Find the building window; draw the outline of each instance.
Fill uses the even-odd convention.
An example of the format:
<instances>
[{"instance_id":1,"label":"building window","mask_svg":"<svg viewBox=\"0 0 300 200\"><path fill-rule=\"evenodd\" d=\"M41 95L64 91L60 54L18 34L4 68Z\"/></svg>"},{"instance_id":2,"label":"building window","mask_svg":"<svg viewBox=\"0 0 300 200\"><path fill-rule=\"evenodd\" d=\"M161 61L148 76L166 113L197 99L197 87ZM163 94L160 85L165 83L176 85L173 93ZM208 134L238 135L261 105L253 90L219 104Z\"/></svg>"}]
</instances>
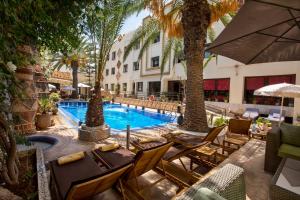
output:
<instances>
[{"instance_id":1,"label":"building window","mask_svg":"<svg viewBox=\"0 0 300 200\"><path fill-rule=\"evenodd\" d=\"M139 70L139 62L137 61L135 62L133 62L133 70L135 71Z\"/></svg>"},{"instance_id":2,"label":"building window","mask_svg":"<svg viewBox=\"0 0 300 200\"><path fill-rule=\"evenodd\" d=\"M115 73L115 68L113 68L115 67L111 68L111 74L114 75Z\"/></svg>"},{"instance_id":3,"label":"building window","mask_svg":"<svg viewBox=\"0 0 300 200\"><path fill-rule=\"evenodd\" d=\"M109 60L109 54L107 54L106 59L108 62Z\"/></svg>"},{"instance_id":4,"label":"building window","mask_svg":"<svg viewBox=\"0 0 300 200\"><path fill-rule=\"evenodd\" d=\"M151 58L151 66L154 67L159 67L159 56Z\"/></svg>"},{"instance_id":5,"label":"building window","mask_svg":"<svg viewBox=\"0 0 300 200\"><path fill-rule=\"evenodd\" d=\"M128 91L127 90L127 83L123 83L122 87L124 92Z\"/></svg>"},{"instance_id":6,"label":"building window","mask_svg":"<svg viewBox=\"0 0 300 200\"><path fill-rule=\"evenodd\" d=\"M109 69L106 69L106 76L110 75L109 74Z\"/></svg>"},{"instance_id":7,"label":"building window","mask_svg":"<svg viewBox=\"0 0 300 200\"><path fill-rule=\"evenodd\" d=\"M295 84L295 81L296 75L280 75L278 76L265 76L249 77L245 77L244 94L244 103L252 104L269 105L281 105L281 98L277 97L256 96L254 95L253 94L255 90L265 86L273 84L286 83ZM288 106L293 107L294 105L294 99L290 98L285 98L283 104L284 106Z\"/></svg>"},{"instance_id":8,"label":"building window","mask_svg":"<svg viewBox=\"0 0 300 200\"><path fill-rule=\"evenodd\" d=\"M134 50L138 50L140 47L140 42L138 42L133 48Z\"/></svg>"},{"instance_id":9,"label":"building window","mask_svg":"<svg viewBox=\"0 0 300 200\"><path fill-rule=\"evenodd\" d=\"M114 84L111 84L111 91L114 91L115 87L114 89Z\"/></svg>"},{"instance_id":10,"label":"building window","mask_svg":"<svg viewBox=\"0 0 300 200\"><path fill-rule=\"evenodd\" d=\"M128 65L126 64L124 65L123 66L123 73L127 73L128 71Z\"/></svg>"},{"instance_id":11,"label":"building window","mask_svg":"<svg viewBox=\"0 0 300 200\"><path fill-rule=\"evenodd\" d=\"M105 84L105 89L107 92L108 88L108 84Z\"/></svg>"},{"instance_id":12,"label":"building window","mask_svg":"<svg viewBox=\"0 0 300 200\"><path fill-rule=\"evenodd\" d=\"M160 34L154 39L153 43L157 43L160 42Z\"/></svg>"},{"instance_id":13,"label":"building window","mask_svg":"<svg viewBox=\"0 0 300 200\"><path fill-rule=\"evenodd\" d=\"M204 82L204 90L205 100L210 101L228 102L229 98L230 79L229 78L226 78L222 79L205 79Z\"/></svg>"},{"instance_id":14,"label":"building window","mask_svg":"<svg viewBox=\"0 0 300 200\"><path fill-rule=\"evenodd\" d=\"M114 52L116 51L112 52L112 60L115 60L116 56L116 52Z\"/></svg>"},{"instance_id":15,"label":"building window","mask_svg":"<svg viewBox=\"0 0 300 200\"><path fill-rule=\"evenodd\" d=\"M137 82L137 91L142 92L143 90L143 82Z\"/></svg>"}]
</instances>

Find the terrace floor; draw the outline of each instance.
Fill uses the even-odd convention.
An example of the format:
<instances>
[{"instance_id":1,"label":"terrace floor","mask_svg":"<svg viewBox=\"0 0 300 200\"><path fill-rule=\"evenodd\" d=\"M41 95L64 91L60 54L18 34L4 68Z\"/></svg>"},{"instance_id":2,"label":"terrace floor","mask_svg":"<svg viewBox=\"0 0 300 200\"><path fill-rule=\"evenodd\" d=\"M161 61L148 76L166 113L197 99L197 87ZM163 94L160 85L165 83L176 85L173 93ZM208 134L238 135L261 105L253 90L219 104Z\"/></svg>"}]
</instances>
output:
<instances>
[{"instance_id":1,"label":"terrace floor","mask_svg":"<svg viewBox=\"0 0 300 200\"><path fill-rule=\"evenodd\" d=\"M217 167L213 169L202 177L201 180L213 173L227 163L235 164L245 169L245 175L247 198L249 200L264 200L268 199L268 191L272 175L264 172L264 162L265 142L260 140L253 139L245 145L239 150L230 155L230 156ZM83 142L78 140L77 131L76 127L69 123L66 123L65 119L58 115L54 117L56 125L45 131L39 131L37 135L49 135L58 139L59 142L51 148L44 151L45 161L46 163L61 156L80 151L87 151L97 147L99 144L91 142ZM170 199L176 195L177 186L166 180L164 180L150 189L145 191L144 194L147 199L158 199L156 200ZM161 177L155 172L151 171L143 175L139 180L142 185L147 185L157 180ZM109 190L93 198L94 199L105 199L116 200L121 198L118 192L114 190ZM160 129L155 129L153 130L144 130L139 134L152 135L160 135L162 130ZM111 140L120 142L124 142L124 134L120 133L112 136ZM187 166L189 165L188 159L183 159Z\"/></svg>"}]
</instances>

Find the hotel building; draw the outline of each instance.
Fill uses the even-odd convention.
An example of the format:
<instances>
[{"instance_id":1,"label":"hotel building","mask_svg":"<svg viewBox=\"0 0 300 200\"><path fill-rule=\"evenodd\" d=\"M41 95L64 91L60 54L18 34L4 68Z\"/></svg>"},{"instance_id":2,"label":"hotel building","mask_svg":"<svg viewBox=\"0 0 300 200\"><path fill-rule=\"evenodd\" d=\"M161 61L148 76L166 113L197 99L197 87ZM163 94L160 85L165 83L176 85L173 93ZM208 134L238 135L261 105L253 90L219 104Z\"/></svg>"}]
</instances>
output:
<instances>
[{"instance_id":1,"label":"hotel building","mask_svg":"<svg viewBox=\"0 0 300 200\"><path fill-rule=\"evenodd\" d=\"M246 65L222 56L217 56L212 58L204 70L204 90L206 103L225 108L232 111L242 113L248 107L254 107L259 108L260 112L268 114L269 110L275 108L279 108L280 102L280 98L270 97L263 97L253 96L253 91L265 85L287 82L286 83L300 84L300 61L256 64ZM186 74L185 69L178 59L174 58L174 52L170 55L162 76L159 68L164 47L167 39L165 34L161 32L160 37L156 38L139 61L138 56L141 45L137 45L130 53L126 60L123 60L124 50L135 32L131 32L121 36L117 39L110 52L103 74L104 79L103 86L105 90L118 91L121 95L134 96L140 98L146 98L150 95L161 96L166 96L170 99L175 100L182 100L184 89L184 83L186 79ZM286 116L294 116L294 120L297 114L300 114L300 99L286 99L284 102ZM221 30L225 28L218 25L217 29Z\"/></svg>"}]
</instances>

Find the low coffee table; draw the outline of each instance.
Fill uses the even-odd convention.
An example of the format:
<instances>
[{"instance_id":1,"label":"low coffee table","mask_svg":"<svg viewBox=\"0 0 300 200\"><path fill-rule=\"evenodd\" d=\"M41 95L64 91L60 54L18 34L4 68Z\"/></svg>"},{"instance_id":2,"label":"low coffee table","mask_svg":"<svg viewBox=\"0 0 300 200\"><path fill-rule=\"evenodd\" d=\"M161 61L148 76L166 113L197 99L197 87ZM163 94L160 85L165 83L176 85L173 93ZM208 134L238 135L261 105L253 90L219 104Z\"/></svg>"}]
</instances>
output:
<instances>
[{"instance_id":1,"label":"low coffee table","mask_svg":"<svg viewBox=\"0 0 300 200\"><path fill-rule=\"evenodd\" d=\"M289 158L284 158L281 162L272 180L270 188L270 199L273 200L300 200L300 161Z\"/></svg>"}]
</instances>

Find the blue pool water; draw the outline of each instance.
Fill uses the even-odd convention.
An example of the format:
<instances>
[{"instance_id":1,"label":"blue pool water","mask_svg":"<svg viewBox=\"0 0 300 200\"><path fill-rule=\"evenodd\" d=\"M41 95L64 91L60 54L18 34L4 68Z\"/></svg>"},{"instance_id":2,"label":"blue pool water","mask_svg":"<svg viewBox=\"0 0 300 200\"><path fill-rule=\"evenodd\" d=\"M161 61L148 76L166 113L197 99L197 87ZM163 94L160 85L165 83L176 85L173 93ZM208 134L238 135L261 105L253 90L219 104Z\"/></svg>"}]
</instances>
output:
<instances>
[{"instance_id":1,"label":"blue pool water","mask_svg":"<svg viewBox=\"0 0 300 200\"><path fill-rule=\"evenodd\" d=\"M109 125L112 129L122 130L126 129L127 124L132 128L142 128L154 126L163 125L174 121L174 117L164 114L154 112L144 111L140 109L129 108L116 104L105 104L104 107L104 113L105 123ZM65 102L60 104L60 109L70 116L73 120L77 121L85 122L85 118L87 109L87 104L82 102L80 103L67 103Z\"/></svg>"}]
</instances>

